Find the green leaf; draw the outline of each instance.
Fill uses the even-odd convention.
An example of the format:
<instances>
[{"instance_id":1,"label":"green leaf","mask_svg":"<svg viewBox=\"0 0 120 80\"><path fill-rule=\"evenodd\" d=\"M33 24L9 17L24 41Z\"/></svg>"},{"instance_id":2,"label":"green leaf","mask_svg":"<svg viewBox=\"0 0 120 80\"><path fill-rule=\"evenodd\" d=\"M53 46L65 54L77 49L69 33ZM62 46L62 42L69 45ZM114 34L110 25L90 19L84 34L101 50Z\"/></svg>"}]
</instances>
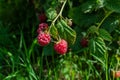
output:
<instances>
[{"instance_id":1,"label":"green leaf","mask_svg":"<svg viewBox=\"0 0 120 80\"><path fill-rule=\"evenodd\" d=\"M100 34L98 32L98 28L96 26L92 26L88 28L87 33L90 34L98 34L96 35Z\"/></svg>"},{"instance_id":2,"label":"green leaf","mask_svg":"<svg viewBox=\"0 0 120 80\"><path fill-rule=\"evenodd\" d=\"M104 62L99 56L96 56L94 54L91 54L97 60L102 63L103 65L105 65ZM105 66L104 67L105 67Z\"/></svg>"},{"instance_id":3,"label":"green leaf","mask_svg":"<svg viewBox=\"0 0 120 80\"><path fill-rule=\"evenodd\" d=\"M56 26L57 30L58 28L58 32L60 36L60 37L66 39L66 33L64 32L64 28L62 24L60 23L62 22L58 22ZM61 37L61 35L62 35L62 36Z\"/></svg>"},{"instance_id":4,"label":"green leaf","mask_svg":"<svg viewBox=\"0 0 120 80\"><path fill-rule=\"evenodd\" d=\"M96 1L98 8L101 8L105 6L105 0L96 0Z\"/></svg>"},{"instance_id":5,"label":"green leaf","mask_svg":"<svg viewBox=\"0 0 120 80\"><path fill-rule=\"evenodd\" d=\"M89 41L91 41L90 44L90 51L92 56L97 60L104 66L105 66L105 59L106 47L104 42L102 38L98 37L96 38L94 38Z\"/></svg>"},{"instance_id":6,"label":"green leaf","mask_svg":"<svg viewBox=\"0 0 120 80\"><path fill-rule=\"evenodd\" d=\"M53 24L50 29L50 35L55 39L57 39L58 35L58 33L57 29Z\"/></svg>"},{"instance_id":7,"label":"green leaf","mask_svg":"<svg viewBox=\"0 0 120 80\"><path fill-rule=\"evenodd\" d=\"M104 13L98 13L100 14L96 13L92 14L86 13L86 14L82 11L82 9L83 11L82 6L77 6L79 7L72 7L74 8L70 9L69 14L70 19L71 18L74 23L81 27L85 27L90 26L95 23L97 23L103 14Z\"/></svg>"},{"instance_id":8,"label":"green leaf","mask_svg":"<svg viewBox=\"0 0 120 80\"><path fill-rule=\"evenodd\" d=\"M105 57L104 56L106 52L107 47L106 49L105 43L101 37L97 37L95 38L90 39L89 46L90 51L91 55L92 55L99 59L100 62L103 61L105 61ZM102 63L103 63L104 62L102 62Z\"/></svg>"},{"instance_id":9,"label":"green leaf","mask_svg":"<svg viewBox=\"0 0 120 80\"><path fill-rule=\"evenodd\" d=\"M106 53L106 49L107 49L104 41L101 37L97 37L95 40L96 44L96 49L100 50L99 49L103 52L102 53L99 51L96 52L100 52L102 54Z\"/></svg>"},{"instance_id":10,"label":"green leaf","mask_svg":"<svg viewBox=\"0 0 120 80\"><path fill-rule=\"evenodd\" d=\"M99 33L100 37L107 41L111 41L112 39L112 38L109 32L104 29L99 29Z\"/></svg>"},{"instance_id":11,"label":"green leaf","mask_svg":"<svg viewBox=\"0 0 120 80\"><path fill-rule=\"evenodd\" d=\"M105 0L106 2L106 7L112 11L114 11L120 13L120 0Z\"/></svg>"},{"instance_id":12,"label":"green leaf","mask_svg":"<svg viewBox=\"0 0 120 80\"><path fill-rule=\"evenodd\" d=\"M53 44L51 43L49 44L43 48L43 55L45 56L49 56L54 54Z\"/></svg>"},{"instance_id":13,"label":"green leaf","mask_svg":"<svg viewBox=\"0 0 120 80\"><path fill-rule=\"evenodd\" d=\"M72 28L68 26L66 22L64 20L60 20L57 24L57 26L58 32L61 38L65 39L68 43L69 45L73 45L75 43L76 39L76 33Z\"/></svg>"},{"instance_id":14,"label":"green leaf","mask_svg":"<svg viewBox=\"0 0 120 80\"><path fill-rule=\"evenodd\" d=\"M113 14L111 15L105 20L101 26L101 28L105 29L106 30L110 33L114 31L119 25L120 21L119 22L120 16L120 14Z\"/></svg>"},{"instance_id":15,"label":"green leaf","mask_svg":"<svg viewBox=\"0 0 120 80\"><path fill-rule=\"evenodd\" d=\"M51 8L50 8L46 11L46 15L48 19L48 21L52 21L57 15L57 13L55 9Z\"/></svg>"},{"instance_id":16,"label":"green leaf","mask_svg":"<svg viewBox=\"0 0 120 80\"><path fill-rule=\"evenodd\" d=\"M89 47L91 48L89 48L91 53L95 53L96 51L96 47L94 39L90 39L89 43Z\"/></svg>"},{"instance_id":17,"label":"green leaf","mask_svg":"<svg viewBox=\"0 0 120 80\"><path fill-rule=\"evenodd\" d=\"M83 3L81 6L83 12L86 13L91 12L95 9L96 5L96 1L94 0L88 0L88 1Z\"/></svg>"}]
</instances>

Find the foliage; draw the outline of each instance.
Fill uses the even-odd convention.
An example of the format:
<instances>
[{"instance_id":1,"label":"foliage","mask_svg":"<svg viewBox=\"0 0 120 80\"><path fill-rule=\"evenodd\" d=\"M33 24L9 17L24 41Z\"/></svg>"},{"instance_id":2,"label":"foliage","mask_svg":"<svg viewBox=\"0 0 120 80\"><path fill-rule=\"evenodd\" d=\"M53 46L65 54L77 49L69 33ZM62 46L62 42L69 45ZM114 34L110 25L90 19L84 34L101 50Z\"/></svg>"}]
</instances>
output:
<instances>
[{"instance_id":1,"label":"foliage","mask_svg":"<svg viewBox=\"0 0 120 80\"><path fill-rule=\"evenodd\" d=\"M0 79L3 80L60 80L76 80L74 79L81 80L113 80L115 79L112 71L119 71L120 51L120 0L43 0L0 0L0 62L1 60L0 67ZM48 32L51 36L51 43L44 47L40 46L37 42L36 35L37 37L37 32L38 24L42 22L39 19L39 15L42 13L46 14L47 18L46 22L49 26ZM63 38L68 42L68 52L64 55L57 54L54 50L54 43L58 41ZM79 43L83 38L88 40L88 44L85 48ZM68 20L72 20L72 26L68 25Z\"/></svg>"}]
</instances>

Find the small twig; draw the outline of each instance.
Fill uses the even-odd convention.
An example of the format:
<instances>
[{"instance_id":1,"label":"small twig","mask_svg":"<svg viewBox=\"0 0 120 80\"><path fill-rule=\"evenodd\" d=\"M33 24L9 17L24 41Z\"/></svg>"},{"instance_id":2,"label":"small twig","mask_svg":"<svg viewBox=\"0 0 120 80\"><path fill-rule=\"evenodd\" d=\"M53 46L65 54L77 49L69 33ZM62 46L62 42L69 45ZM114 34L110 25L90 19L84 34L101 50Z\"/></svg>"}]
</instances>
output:
<instances>
[{"instance_id":1,"label":"small twig","mask_svg":"<svg viewBox=\"0 0 120 80\"><path fill-rule=\"evenodd\" d=\"M107 17L113 13L113 11L110 11L110 12L106 14L106 15L102 20L97 27L98 29L100 27Z\"/></svg>"},{"instance_id":2,"label":"small twig","mask_svg":"<svg viewBox=\"0 0 120 80\"><path fill-rule=\"evenodd\" d=\"M65 0L63 4L59 13L57 16L52 22L49 29L49 32L52 26L53 25L54 25L57 19L61 16L62 16L62 13L64 8L67 1L68 0Z\"/></svg>"},{"instance_id":3,"label":"small twig","mask_svg":"<svg viewBox=\"0 0 120 80\"><path fill-rule=\"evenodd\" d=\"M59 13L55 19L54 19L52 23L55 23L57 19L61 16L62 16L62 13L64 8L67 1L68 0L65 0Z\"/></svg>"}]
</instances>

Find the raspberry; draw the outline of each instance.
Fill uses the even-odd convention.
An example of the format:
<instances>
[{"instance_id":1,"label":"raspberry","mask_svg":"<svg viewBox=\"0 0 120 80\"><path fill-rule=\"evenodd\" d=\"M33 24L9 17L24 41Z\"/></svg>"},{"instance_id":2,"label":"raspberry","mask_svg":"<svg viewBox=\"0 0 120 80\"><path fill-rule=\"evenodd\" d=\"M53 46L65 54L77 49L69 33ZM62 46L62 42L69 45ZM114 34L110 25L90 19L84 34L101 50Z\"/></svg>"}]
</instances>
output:
<instances>
[{"instance_id":1,"label":"raspberry","mask_svg":"<svg viewBox=\"0 0 120 80\"><path fill-rule=\"evenodd\" d=\"M116 78L120 77L120 71L116 71L118 72L115 72L115 76Z\"/></svg>"},{"instance_id":2,"label":"raspberry","mask_svg":"<svg viewBox=\"0 0 120 80\"><path fill-rule=\"evenodd\" d=\"M86 38L82 38L80 43L81 43L82 48L83 47L87 47L88 45L88 39Z\"/></svg>"},{"instance_id":3,"label":"raspberry","mask_svg":"<svg viewBox=\"0 0 120 80\"><path fill-rule=\"evenodd\" d=\"M38 15L38 17L40 21L41 22L45 22L47 17L46 16L44 13L42 13Z\"/></svg>"},{"instance_id":4,"label":"raspberry","mask_svg":"<svg viewBox=\"0 0 120 80\"><path fill-rule=\"evenodd\" d=\"M71 24L73 24L71 19L70 18L67 22L68 25L71 26L73 25Z\"/></svg>"},{"instance_id":5,"label":"raspberry","mask_svg":"<svg viewBox=\"0 0 120 80\"><path fill-rule=\"evenodd\" d=\"M66 41L63 39L61 40L55 44L54 43L54 48L57 53L61 54L65 54L67 51L68 45L67 41Z\"/></svg>"},{"instance_id":6,"label":"raspberry","mask_svg":"<svg viewBox=\"0 0 120 80\"><path fill-rule=\"evenodd\" d=\"M120 77L120 71L112 71L113 77L116 78Z\"/></svg>"},{"instance_id":7,"label":"raspberry","mask_svg":"<svg viewBox=\"0 0 120 80\"><path fill-rule=\"evenodd\" d=\"M40 33L37 37L38 42L41 46L45 46L49 44L51 39L50 35L47 33Z\"/></svg>"},{"instance_id":8,"label":"raspberry","mask_svg":"<svg viewBox=\"0 0 120 80\"><path fill-rule=\"evenodd\" d=\"M48 29L48 24L46 23L42 23L40 24L39 25L39 29L38 27L37 32L38 34L43 31L43 32Z\"/></svg>"},{"instance_id":9,"label":"raspberry","mask_svg":"<svg viewBox=\"0 0 120 80\"><path fill-rule=\"evenodd\" d=\"M41 22L45 22L47 17L46 17L45 13L40 13L42 14L38 14L38 18L40 21Z\"/></svg>"}]
</instances>

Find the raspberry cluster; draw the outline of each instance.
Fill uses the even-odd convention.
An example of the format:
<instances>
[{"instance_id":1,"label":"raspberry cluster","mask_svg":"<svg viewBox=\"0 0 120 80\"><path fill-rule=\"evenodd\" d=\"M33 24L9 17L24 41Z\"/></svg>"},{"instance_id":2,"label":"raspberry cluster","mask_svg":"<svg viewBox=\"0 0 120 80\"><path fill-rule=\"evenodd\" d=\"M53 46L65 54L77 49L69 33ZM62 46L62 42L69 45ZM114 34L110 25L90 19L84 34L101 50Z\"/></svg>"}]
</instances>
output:
<instances>
[{"instance_id":1,"label":"raspberry cluster","mask_svg":"<svg viewBox=\"0 0 120 80\"><path fill-rule=\"evenodd\" d=\"M38 42L41 46L45 46L49 44L51 40L51 37L48 31L48 27L49 28L47 23L45 23L46 19L46 18L45 14L40 14L42 15L38 15L40 16L38 17L41 23L40 23L38 28L37 31L38 35L37 38ZM66 40L62 39L59 39L61 40L57 40L59 41L54 44L54 49L58 54L62 54L62 55L66 53L68 48L68 44Z\"/></svg>"},{"instance_id":2,"label":"raspberry cluster","mask_svg":"<svg viewBox=\"0 0 120 80\"><path fill-rule=\"evenodd\" d=\"M46 21L46 15L42 13L42 14L38 16L39 19L41 23L40 23L38 28L37 31L38 35L37 38L38 42L41 46L45 46L49 44L51 40L50 34L47 32L48 28L48 24L44 22Z\"/></svg>"}]
</instances>

